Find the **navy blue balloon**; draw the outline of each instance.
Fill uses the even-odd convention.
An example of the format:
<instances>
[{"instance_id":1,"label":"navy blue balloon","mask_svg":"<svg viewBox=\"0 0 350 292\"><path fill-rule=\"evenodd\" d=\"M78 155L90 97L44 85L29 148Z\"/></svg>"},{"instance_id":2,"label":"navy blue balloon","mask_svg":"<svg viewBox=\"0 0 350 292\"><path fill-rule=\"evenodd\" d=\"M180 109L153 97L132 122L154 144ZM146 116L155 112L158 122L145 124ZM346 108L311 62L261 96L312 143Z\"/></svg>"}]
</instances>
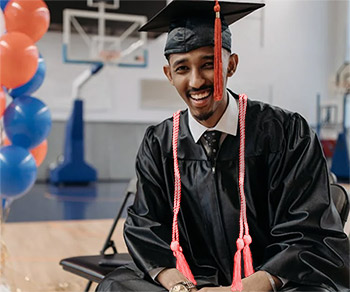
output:
<instances>
[{"instance_id":1,"label":"navy blue balloon","mask_svg":"<svg viewBox=\"0 0 350 292\"><path fill-rule=\"evenodd\" d=\"M9 91L9 94L14 98L24 95L30 95L36 91L42 84L44 80L46 72L46 65L44 60L42 56L40 54L38 61L38 67L36 72L32 79L23 85L13 89Z\"/></svg>"},{"instance_id":2,"label":"navy blue balloon","mask_svg":"<svg viewBox=\"0 0 350 292\"><path fill-rule=\"evenodd\" d=\"M6 6L9 1L10 0L0 0L0 6L3 11L4 11L4 10Z\"/></svg>"},{"instance_id":3,"label":"navy blue balloon","mask_svg":"<svg viewBox=\"0 0 350 292\"><path fill-rule=\"evenodd\" d=\"M29 96L21 96L16 98L10 103L5 111L3 118L4 120L4 126L5 132L9 140L15 145L28 149L38 146L45 139L46 139L51 129L52 122L51 119L51 115L48 107L39 99Z\"/></svg>"},{"instance_id":4,"label":"navy blue balloon","mask_svg":"<svg viewBox=\"0 0 350 292\"><path fill-rule=\"evenodd\" d=\"M0 148L0 198L12 198L17 197L24 194L28 192L33 185L35 181L37 174L37 169L35 161L33 157L28 150L14 145L11 145Z\"/></svg>"}]
</instances>

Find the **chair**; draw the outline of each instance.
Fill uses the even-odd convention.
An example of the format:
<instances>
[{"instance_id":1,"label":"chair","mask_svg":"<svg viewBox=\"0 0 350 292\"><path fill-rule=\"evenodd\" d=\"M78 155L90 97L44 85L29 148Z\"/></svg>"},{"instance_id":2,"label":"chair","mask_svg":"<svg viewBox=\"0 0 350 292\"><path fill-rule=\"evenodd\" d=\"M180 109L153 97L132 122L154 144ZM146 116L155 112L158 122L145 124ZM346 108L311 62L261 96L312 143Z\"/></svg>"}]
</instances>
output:
<instances>
[{"instance_id":1,"label":"chair","mask_svg":"<svg viewBox=\"0 0 350 292\"><path fill-rule=\"evenodd\" d=\"M101 282L103 278L117 267L132 262L130 255L126 253L118 253L114 243L111 239L116 226L128 201L130 196L136 193L136 179L132 179L129 184L123 202L113 223L104 245L99 255L79 256L67 258L60 261L60 265L62 265L63 269L70 272L87 279L89 281L85 289L86 292L90 289L92 282ZM343 225L344 226L349 214L350 202L349 195L344 187L335 183L329 185L332 198L341 218ZM105 254L108 248L112 248L114 254Z\"/></svg>"},{"instance_id":2,"label":"chair","mask_svg":"<svg viewBox=\"0 0 350 292\"><path fill-rule=\"evenodd\" d=\"M350 201L349 195L345 188L337 183L332 183L334 184L330 184L330 189L331 195L337 210L340 215L343 225L344 226L347 220L349 215Z\"/></svg>"},{"instance_id":3,"label":"chair","mask_svg":"<svg viewBox=\"0 0 350 292\"><path fill-rule=\"evenodd\" d=\"M98 283L109 273L113 271L116 267L130 263L132 260L128 253L118 253L114 241L111 239L117 224L124 210L131 195L136 194L136 177L129 182L122 204L112 225L107 238L99 255L78 256L62 259L60 263L64 270L75 274L81 277L85 278L89 281L84 291L89 291L89 290L93 281ZM111 248L114 253L106 254L106 251Z\"/></svg>"}]
</instances>

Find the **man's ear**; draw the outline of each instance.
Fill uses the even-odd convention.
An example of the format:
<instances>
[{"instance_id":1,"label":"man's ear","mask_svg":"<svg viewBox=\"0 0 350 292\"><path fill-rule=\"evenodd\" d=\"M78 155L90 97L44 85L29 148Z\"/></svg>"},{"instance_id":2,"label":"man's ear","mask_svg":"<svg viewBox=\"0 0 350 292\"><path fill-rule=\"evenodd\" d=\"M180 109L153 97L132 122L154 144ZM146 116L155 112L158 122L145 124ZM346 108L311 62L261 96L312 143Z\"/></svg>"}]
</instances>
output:
<instances>
[{"instance_id":1,"label":"man's ear","mask_svg":"<svg viewBox=\"0 0 350 292\"><path fill-rule=\"evenodd\" d=\"M171 84L174 85L173 83L173 79L172 78L170 65L164 65L163 67L163 71L166 76Z\"/></svg>"},{"instance_id":2,"label":"man's ear","mask_svg":"<svg viewBox=\"0 0 350 292\"><path fill-rule=\"evenodd\" d=\"M235 72L237 68L239 59L238 60L238 55L236 54L231 54L229 58L228 69L228 71L227 76L229 77L233 76L233 75Z\"/></svg>"}]
</instances>

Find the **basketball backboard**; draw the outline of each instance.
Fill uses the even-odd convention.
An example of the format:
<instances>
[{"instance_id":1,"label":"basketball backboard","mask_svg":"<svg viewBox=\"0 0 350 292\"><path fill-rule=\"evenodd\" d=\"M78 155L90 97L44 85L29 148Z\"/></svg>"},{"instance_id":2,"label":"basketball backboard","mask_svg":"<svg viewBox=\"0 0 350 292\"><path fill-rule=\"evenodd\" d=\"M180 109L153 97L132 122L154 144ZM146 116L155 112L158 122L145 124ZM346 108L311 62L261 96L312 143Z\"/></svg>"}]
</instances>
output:
<instances>
[{"instance_id":1,"label":"basketball backboard","mask_svg":"<svg viewBox=\"0 0 350 292\"><path fill-rule=\"evenodd\" d=\"M144 32L138 32L139 27L143 25L147 20L147 16L106 12L105 9L117 9L119 6L119 2L115 0L109 2L94 0L88 0L88 6L98 8L98 11L94 11L71 9L65 9L63 12L63 60L67 63L85 63L90 64L103 62L104 63L132 67L143 67L147 66L147 52L145 47L148 35Z\"/></svg>"}]
</instances>

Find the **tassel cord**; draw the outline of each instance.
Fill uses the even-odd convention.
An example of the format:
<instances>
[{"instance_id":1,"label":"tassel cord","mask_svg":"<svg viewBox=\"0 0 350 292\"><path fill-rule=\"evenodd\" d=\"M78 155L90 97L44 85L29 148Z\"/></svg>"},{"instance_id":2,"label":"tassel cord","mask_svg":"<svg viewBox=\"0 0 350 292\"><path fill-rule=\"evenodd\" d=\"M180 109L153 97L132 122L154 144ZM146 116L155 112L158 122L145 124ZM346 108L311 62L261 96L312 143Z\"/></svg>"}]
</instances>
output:
<instances>
[{"instance_id":1,"label":"tassel cord","mask_svg":"<svg viewBox=\"0 0 350 292\"><path fill-rule=\"evenodd\" d=\"M216 3L214 7L214 10L216 14L214 28L214 98L217 102L218 101L222 99L223 91L223 87L222 64L222 27L220 15L220 6L218 0L216 0Z\"/></svg>"},{"instance_id":2,"label":"tassel cord","mask_svg":"<svg viewBox=\"0 0 350 292\"><path fill-rule=\"evenodd\" d=\"M179 243L178 217L179 209L180 211L181 195L181 180L177 157L179 125L180 111L177 111L173 116L173 137L172 141L173 147L174 171L175 182L174 195L173 219L172 234L172 242L170 246L176 259L176 268L189 280L196 285L197 283L194 277L183 253L182 248Z\"/></svg>"},{"instance_id":3,"label":"tassel cord","mask_svg":"<svg viewBox=\"0 0 350 292\"><path fill-rule=\"evenodd\" d=\"M241 253L243 249L244 271L245 277L247 277L254 273L252 262L252 257L249 245L252 241L251 237L249 234L249 228L247 220L246 209L246 202L244 190L245 162L245 120L247 104L247 96L243 94L239 96L239 113L240 135L239 160L239 185L240 207L240 216L239 220L240 226L239 238L238 238L236 243L237 249L234 259L234 264L233 279L231 287L231 291L240 291L243 289L241 277Z\"/></svg>"}]
</instances>

